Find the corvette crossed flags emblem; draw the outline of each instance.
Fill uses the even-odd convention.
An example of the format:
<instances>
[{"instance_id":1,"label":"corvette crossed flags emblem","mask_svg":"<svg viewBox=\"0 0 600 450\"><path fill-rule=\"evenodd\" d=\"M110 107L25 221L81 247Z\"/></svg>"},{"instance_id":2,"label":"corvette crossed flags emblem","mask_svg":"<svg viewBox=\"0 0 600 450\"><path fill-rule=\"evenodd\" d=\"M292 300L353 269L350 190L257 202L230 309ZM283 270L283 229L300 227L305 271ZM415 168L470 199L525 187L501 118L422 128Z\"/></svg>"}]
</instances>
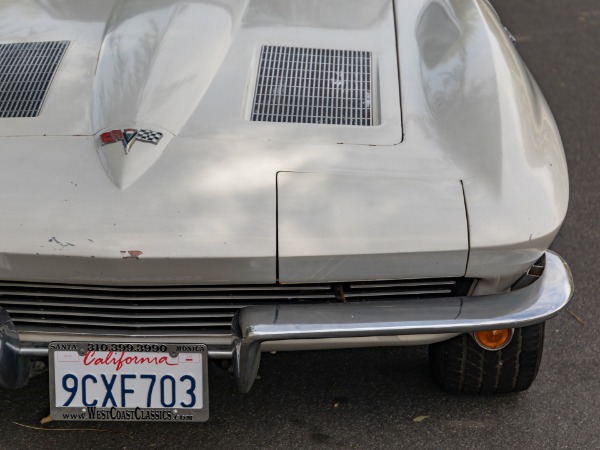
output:
<instances>
[{"instance_id":1,"label":"corvette crossed flags emblem","mask_svg":"<svg viewBox=\"0 0 600 450\"><path fill-rule=\"evenodd\" d=\"M128 154L135 141L140 141L154 144L156 145L163 136L163 133L147 129L136 129L129 128L121 130L113 130L105 132L100 135L100 139L102 146L119 141L123 143L125 154Z\"/></svg>"}]
</instances>

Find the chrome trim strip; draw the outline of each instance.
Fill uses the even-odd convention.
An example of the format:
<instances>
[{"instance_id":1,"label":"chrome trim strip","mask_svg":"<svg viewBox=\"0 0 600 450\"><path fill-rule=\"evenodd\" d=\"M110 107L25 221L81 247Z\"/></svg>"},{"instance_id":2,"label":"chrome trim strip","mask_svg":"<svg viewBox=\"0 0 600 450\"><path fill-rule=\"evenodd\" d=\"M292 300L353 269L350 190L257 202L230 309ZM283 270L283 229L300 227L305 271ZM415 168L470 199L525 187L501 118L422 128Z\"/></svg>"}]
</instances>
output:
<instances>
[{"instance_id":1,"label":"chrome trim strip","mask_svg":"<svg viewBox=\"0 0 600 450\"><path fill-rule=\"evenodd\" d=\"M385 287L389 288L402 287L412 287L435 286L451 286L456 284L456 281L452 280L447 281L427 282L418 283L408 282L386 283ZM369 289L373 288L377 289L382 287L382 283L376 284L367 283L363 284L350 284L350 288L355 289Z\"/></svg>"},{"instance_id":2,"label":"chrome trim strip","mask_svg":"<svg viewBox=\"0 0 600 450\"><path fill-rule=\"evenodd\" d=\"M292 289L297 291L304 290L314 291L315 290L331 290L331 283L297 284L284 284L278 285L270 284L266 285L262 284L256 285L208 285L191 286L163 285L139 287L135 286L112 286L80 284L42 283L28 282L0 281L0 288L4 292L5 287L45 289L57 289L91 291L101 291L131 293L149 292L154 294L158 292L215 292L220 291L228 293L239 291L266 291L273 292L282 291L286 292ZM423 283L415 283L413 284L420 287Z\"/></svg>"},{"instance_id":3,"label":"chrome trim strip","mask_svg":"<svg viewBox=\"0 0 600 450\"><path fill-rule=\"evenodd\" d=\"M224 332L220 332L216 330L203 330L200 332L194 330L186 329L177 330L177 332L171 331L166 332L161 330L135 330L134 332L124 333L123 330L109 329L90 330L89 328L79 328L59 329L51 331L44 330L42 331L31 328L22 329L17 330L22 341L28 343L46 344L55 341L64 341L75 342L79 339L84 338L91 341L118 342L146 339L144 342L197 342L201 340L217 338L221 340L226 338L230 344L232 339L231 331ZM167 341L164 339L172 339Z\"/></svg>"},{"instance_id":4,"label":"chrome trim strip","mask_svg":"<svg viewBox=\"0 0 600 450\"><path fill-rule=\"evenodd\" d=\"M147 324L136 324L136 329L140 330L147 329L165 328L169 329L181 329L185 328L192 329L202 327L229 327L231 323L230 319L208 323L204 322L162 322L158 325L153 323ZM86 321L60 319L53 322L54 325L69 325L85 327L92 329ZM111 328L119 330L124 327L123 323L115 323L103 321L95 321L94 326L101 328ZM43 319L26 318L28 319L19 319L19 324L44 324L48 322Z\"/></svg>"},{"instance_id":5,"label":"chrome trim strip","mask_svg":"<svg viewBox=\"0 0 600 450\"><path fill-rule=\"evenodd\" d=\"M374 297L387 297L417 295L447 294L451 294L452 291L449 289L440 289L438 290L431 290L409 291L405 292L399 291L389 291L363 292L355 293L351 291L344 292L344 297L347 298Z\"/></svg>"},{"instance_id":6,"label":"chrome trim strip","mask_svg":"<svg viewBox=\"0 0 600 450\"><path fill-rule=\"evenodd\" d=\"M129 304L120 305L116 304L97 304L78 302L69 302L53 301L51 302L44 302L43 306L46 308L51 307L56 307L71 308L75 311L84 311L87 309L93 309L124 310L131 311L133 307ZM231 309L231 315L239 309L252 304L244 304L236 303L234 304L207 304L177 305L176 310L181 311L191 311L222 310ZM1 299L2 306L6 309L15 312L13 313L22 312L29 314L42 313L45 311L34 312L21 307L32 306L40 307L40 302L32 301L18 301L11 299ZM163 304L157 305L135 305L135 311L171 311L175 309L173 305ZM19 307L21 310L12 309L11 307Z\"/></svg>"},{"instance_id":7,"label":"chrome trim strip","mask_svg":"<svg viewBox=\"0 0 600 450\"><path fill-rule=\"evenodd\" d=\"M213 350L209 349L208 352L209 357L215 359L231 359L232 357L232 349L226 350Z\"/></svg>"},{"instance_id":8,"label":"chrome trim strip","mask_svg":"<svg viewBox=\"0 0 600 450\"><path fill-rule=\"evenodd\" d=\"M274 295L269 293L268 295L259 293L255 295L230 295L224 294L219 296L215 295L193 296L194 295L178 296L147 296L134 298L135 300L144 301L170 301L183 300L224 301L247 300L282 300L290 298L290 294L278 294ZM35 297L54 297L79 299L84 298L94 300L110 300L119 301L119 300L130 301L134 299L129 296L103 295L70 294L64 293L58 294L55 292L36 292ZM29 292L24 292L8 291L2 290L2 296L29 297L33 295ZM336 298L333 293L306 294L306 298Z\"/></svg>"},{"instance_id":9,"label":"chrome trim strip","mask_svg":"<svg viewBox=\"0 0 600 450\"><path fill-rule=\"evenodd\" d=\"M48 354L48 347L27 347L21 346L18 350L19 355L26 357L37 358L46 357Z\"/></svg>"},{"instance_id":10,"label":"chrome trim strip","mask_svg":"<svg viewBox=\"0 0 600 450\"><path fill-rule=\"evenodd\" d=\"M237 335L234 348L234 371L241 392L248 392L256 376L260 360L260 346L262 342L281 340L439 333L460 333L499 328L516 328L542 322L552 317L565 307L571 298L574 290L572 275L566 262L556 253L548 251L546 257L546 267L538 280L520 290L484 296L405 300L401 302L377 302L313 305L309 308L297 305L252 306L239 311L234 320L234 330Z\"/></svg>"}]
</instances>

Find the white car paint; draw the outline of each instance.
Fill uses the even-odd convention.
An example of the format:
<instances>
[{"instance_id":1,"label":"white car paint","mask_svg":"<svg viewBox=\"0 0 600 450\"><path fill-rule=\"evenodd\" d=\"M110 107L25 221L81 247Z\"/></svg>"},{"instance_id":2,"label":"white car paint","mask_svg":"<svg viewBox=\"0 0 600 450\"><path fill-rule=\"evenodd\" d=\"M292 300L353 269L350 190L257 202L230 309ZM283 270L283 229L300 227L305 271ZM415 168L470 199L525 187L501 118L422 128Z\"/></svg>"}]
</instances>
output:
<instances>
[{"instance_id":1,"label":"white car paint","mask_svg":"<svg viewBox=\"0 0 600 450\"><path fill-rule=\"evenodd\" d=\"M502 292L512 285L549 246L567 213L568 179L561 139L548 107L493 11L484 0L288 0L135 1L27 0L0 4L0 43L64 40L71 41L38 118L0 119L0 280L129 285L272 283L279 281L312 280L325 261L331 261L336 270L320 272L320 281L463 275L479 279L476 294ZM374 54L376 122L370 127L251 122L249 116L261 45L272 45L367 50ZM98 135L106 129L149 128L165 132L164 140L145 155L136 147L127 155L99 144ZM277 185L278 178L302 181L303 208L279 201L299 199L292 189ZM328 216L344 213L348 222L332 232ZM321 207L330 195L322 190L325 179L335 202L328 212ZM377 204L386 205L386 214L376 218ZM412 180L422 180L410 200ZM369 230L384 238L378 248ZM302 243L309 233L318 237L318 241ZM303 224L312 226L298 233L293 230Z\"/></svg>"}]
</instances>

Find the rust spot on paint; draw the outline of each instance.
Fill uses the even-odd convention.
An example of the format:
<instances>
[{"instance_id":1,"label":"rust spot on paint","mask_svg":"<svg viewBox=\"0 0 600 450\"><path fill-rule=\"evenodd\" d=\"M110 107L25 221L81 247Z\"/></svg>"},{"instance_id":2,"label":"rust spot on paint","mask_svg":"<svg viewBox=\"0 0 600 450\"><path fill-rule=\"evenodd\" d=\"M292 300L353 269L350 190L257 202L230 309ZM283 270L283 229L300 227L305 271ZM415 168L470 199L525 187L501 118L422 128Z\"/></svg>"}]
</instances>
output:
<instances>
[{"instance_id":1,"label":"rust spot on paint","mask_svg":"<svg viewBox=\"0 0 600 450\"><path fill-rule=\"evenodd\" d=\"M63 242L59 241L56 237L50 237L52 238L48 239L48 242L53 243L55 243L61 246L61 249L65 247L73 246L74 247L75 245L69 242Z\"/></svg>"},{"instance_id":2,"label":"rust spot on paint","mask_svg":"<svg viewBox=\"0 0 600 450\"><path fill-rule=\"evenodd\" d=\"M120 251L121 254L124 254L123 259L139 259L139 256L143 254L143 252L138 250L131 250L127 251Z\"/></svg>"}]
</instances>

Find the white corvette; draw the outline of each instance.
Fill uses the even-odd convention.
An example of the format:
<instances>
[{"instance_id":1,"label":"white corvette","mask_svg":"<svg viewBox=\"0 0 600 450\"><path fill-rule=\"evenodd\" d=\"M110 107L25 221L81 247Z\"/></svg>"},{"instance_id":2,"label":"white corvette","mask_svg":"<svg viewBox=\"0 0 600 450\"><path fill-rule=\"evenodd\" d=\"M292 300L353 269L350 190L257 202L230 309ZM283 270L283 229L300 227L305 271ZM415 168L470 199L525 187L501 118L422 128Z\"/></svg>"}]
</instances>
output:
<instances>
[{"instance_id":1,"label":"white corvette","mask_svg":"<svg viewBox=\"0 0 600 450\"><path fill-rule=\"evenodd\" d=\"M484 0L17 0L0 4L0 387L22 388L42 361L49 363L51 413L56 420L207 420L208 412L207 360L230 359L240 391L247 392L255 380L262 351L392 345L429 345L433 379L452 392L491 394L526 390L536 377L542 351L544 322L566 306L574 288L566 262L548 250L568 210L568 176L562 144L549 108L492 7Z\"/></svg>"}]
</instances>

